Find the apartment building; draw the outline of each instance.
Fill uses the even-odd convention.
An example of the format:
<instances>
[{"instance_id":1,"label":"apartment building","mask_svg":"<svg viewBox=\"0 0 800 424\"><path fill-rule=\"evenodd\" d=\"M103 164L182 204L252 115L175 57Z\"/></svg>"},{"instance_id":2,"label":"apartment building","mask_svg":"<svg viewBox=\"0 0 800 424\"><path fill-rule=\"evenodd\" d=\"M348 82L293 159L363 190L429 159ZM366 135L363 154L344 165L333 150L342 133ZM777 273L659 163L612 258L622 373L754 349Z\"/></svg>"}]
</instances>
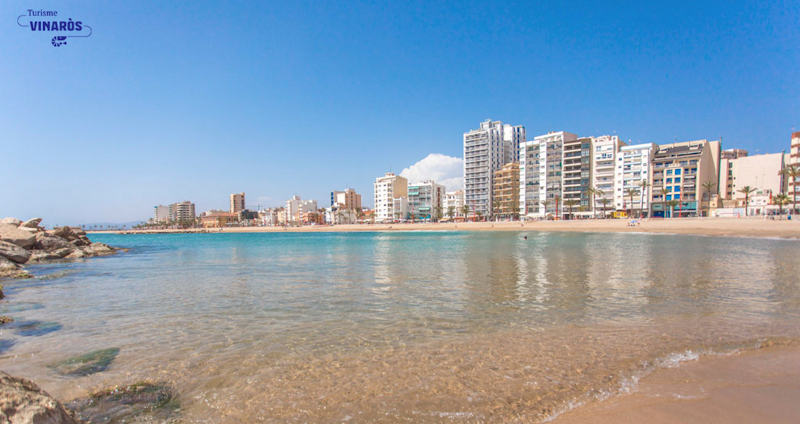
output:
<instances>
[{"instance_id":1,"label":"apartment building","mask_svg":"<svg viewBox=\"0 0 800 424\"><path fill-rule=\"evenodd\" d=\"M520 210L525 216L533 218L543 218L549 215L556 216L556 199L562 196L562 175L563 147L565 142L572 142L578 139L577 135L563 131L561 132L551 132L547 134L535 137L533 141L526 141L520 148ZM561 211L559 202L558 210Z\"/></svg>"},{"instance_id":2,"label":"apartment building","mask_svg":"<svg viewBox=\"0 0 800 424\"><path fill-rule=\"evenodd\" d=\"M562 204L560 208L562 217L570 213L569 220L580 216L584 217L592 215L589 189L592 185L592 138L584 137L573 140L565 140L563 144L562 157Z\"/></svg>"},{"instance_id":3,"label":"apartment building","mask_svg":"<svg viewBox=\"0 0 800 424\"><path fill-rule=\"evenodd\" d=\"M185 202L176 203L169 205L169 221L194 221L196 218L195 208L195 204L189 201L183 201Z\"/></svg>"},{"instance_id":4,"label":"apartment building","mask_svg":"<svg viewBox=\"0 0 800 424\"><path fill-rule=\"evenodd\" d=\"M789 164L794 166L800 168L800 132L794 132L792 134ZM793 181L789 181L789 187L788 192L790 199L794 199L795 202L800 202L800 176Z\"/></svg>"},{"instance_id":5,"label":"apartment building","mask_svg":"<svg viewBox=\"0 0 800 424\"><path fill-rule=\"evenodd\" d=\"M316 212L318 208L316 200L302 200L300 196L293 196L292 198L286 201L285 211L283 217L284 219L283 224L303 224L303 214L310 212Z\"/></svg>"},{"instance_id":6,"label":"apartment building","mask_svg":"<svg viewBox=\"0 0 800 424\"><path fill-rule=\"evenodd\" d=\"M659 151L654 155L651 173L652 189L651 201L652 199L653 216L664 217L668 208L665 203L671 200L679 200L678 206L674 210L675 216L706 216L700 205L704 198L716 192L716 188L708 194L702 183L709 182L719 185L719 167L721 154L720 141L697 140L690 141L659 145ZM662 197L661 190L666 190L666 194Z\"/></svg>"},{"instance_id":7,"label":"apartment building","mask_svg":"<svg viewBox=\"0 0 800 424\"><path fill-rule=\"evenodd\" d=\"M397 175L393 173L386 173L385 176L377 178L374 184L374 196L375 200L374 215L375 222L393 221L396 217L395 213L400 213L403 218L407 213L408 182L406 178ZM397 202L394 200L400 198L404 199Z\"/></svg>"},{"instance_id":8,"label":"apartment building","mask_svg":"<svg viewBox=\"0 0 800 424\"><path fill-rule=\"evenodd\" d=\"M719 184L717 188L717 192L722 199L733 200L733 172L732 167L734 164L732 161L739 158L748 156L748 151L741 149L726 149L721 152L719 179Z\"/></svg>"},{"instance_id":9,"label":"apartment building","mask_svg":"<svg viewBox=\"0 0 800 424\"><path fill-rule=\"evenodd\" d=\"M499 170L494 173L493 182L494 216L502 216L508 218L518 216L520 210L519 206L520 196L520 167L519 163L508 163Z\"/></svg>"},{"instance_id":10,"label":"apartment building","mask_svg":"<svg viewBox=\"0 0 800 424\"><path fill-rule=\"evenodd\" d=\"M630 212L635 216L651 216L652 206L652 195L658 191L652 186L651 173L653 157L659 152L659 146L653 143L645 143L620 147L616 161L616 172L614 192L614 210ZM637 190L638 194L632 197L627 195L629 189ZM642 182L647 182L648 186L643 189Z\"/></svg>"},{"instance_id":11,"label":"apartment building","mask_svg":"<svg viewBox=\"0 0 800 424\"><path fill-rule=\"evenodd\" d=\"M245 192L230 194L230 213L237 214L241 211L246 210L245 203Z\"/></svg>"},{"instance_id":12,"label":"apartment building","mask_svg":"<svg viewBox=\"0 0 800 424\"><path fill-rule=\"evenodd\" d=\"M452 217L464 217L463 211L464 201L465 198L463 189L450 192L446 192L444 198L444 215L447 216L448 212L452 206L453 210Z\"/></svg>"},{"instance_id":13,"label":"apartment building","mask_svg":"<svg viewBox=\"0 0 800 424\"><path fill-rule=\"evenodd\" d=\"M351 210L361 209L361 195L351 188L347 188L343 191L335 191L331 192L331 206L335 206L339 205L340 208Z\"/></svg>"},{"instance_id":14,"label":"apartment building","mask_svg":"<svg viewBox=\"0 0 800 424\"><path fill-rule=\"evenodd\" d=\"M410 214L416 219L441 219L444 215L444 206L445 186L431 181L425 181L417 184L409 184L408 189L408 205Z\"/></svg>"},{"instance_id":15,"label":"apartment building","mask_svg":"<svg viewBox=\"0 0 800 424\"><path fill-rule=\"evenodd\" d=\"M604 136L596 137L592 139L592 187L599 191L591 200L593 216L602 216L604 209L607 213L614 210L617 157L619 150L626 144L615 135L606 135Z\"/></svg>"},{"instance_id":16,"label":"apartment building","mask_svg":"<svg viewBox=\"0 0 800 424\"><path fill-rule=\"evenodd\" d=\"M169 206L158 205L153 207L154 211L153 220L154 223L165 223L169 221L170 217L170 210Z\"/></svg>"},{"instance_id":17,"label":"apartment building","mask_svg":"<svg viewBox=\"0 0 800 424\"><path fill-rule=\"evenodd\" d=\"M746 195L740 192L745 186L755 190L754 194L760 192L765 196L775 195L786 192L789 180L779 172L786 166L784 153L775 153L751 156L745 156L721 161L728 167L731 178L731 199L735 200L737 206L743 206Z\"/></svg>"},{"instance_id":18,"label":"apartment building","mask_svg":"<svg viewBox=\"0 0 800 424\"><path fill-rule=\"evenodd\" d=\"M521 126L513 126L497 121L487 120L480 124L479 128L463 134L464 156L464 167L465 201L470 207L472 214L479 212L485 216L490 215L492 210L492 178L494 173L507 163L519 161L518 149L525 139L525 129Z\"/></svg>"}]
</instances>

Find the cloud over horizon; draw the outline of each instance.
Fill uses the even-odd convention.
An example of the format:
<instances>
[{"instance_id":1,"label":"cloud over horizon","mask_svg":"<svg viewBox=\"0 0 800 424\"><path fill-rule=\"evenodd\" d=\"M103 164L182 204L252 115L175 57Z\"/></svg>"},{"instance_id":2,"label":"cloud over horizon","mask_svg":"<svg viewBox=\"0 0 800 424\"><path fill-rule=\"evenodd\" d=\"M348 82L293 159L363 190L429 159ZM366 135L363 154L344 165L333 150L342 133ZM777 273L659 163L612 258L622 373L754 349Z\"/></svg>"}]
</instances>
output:
<instances>
[{"instance_id":1,"label":"cloud over horizon","mask_svg":"<svg viewBox=\"0 0 800 424\"><path fill-rule=\"evenodd\" d=\"M410 184L431 180L439 184L445 185L447 191L459 190L463 188L463 159L436 153L432 153L423 159L408 167L403 169L399 176L407 178Z\"/></svg>"}]
</instances>

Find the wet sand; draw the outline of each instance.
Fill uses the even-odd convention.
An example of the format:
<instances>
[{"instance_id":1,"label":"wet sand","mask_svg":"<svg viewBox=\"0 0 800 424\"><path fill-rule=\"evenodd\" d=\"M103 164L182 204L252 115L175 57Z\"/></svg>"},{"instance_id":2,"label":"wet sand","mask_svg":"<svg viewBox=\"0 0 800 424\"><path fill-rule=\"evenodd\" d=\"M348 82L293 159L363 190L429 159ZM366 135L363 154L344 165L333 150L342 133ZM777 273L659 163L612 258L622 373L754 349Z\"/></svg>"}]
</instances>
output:
<instances>
[{"instance_id":1,"label":"wet sand","mask_svg":"<svg viewBox=\"0 0 800 424\"><path fill-rule=\"evenodd\" d=\"M800 238L800 224L795 220L765 220L759 217L733 219L713 218L652 219L640 221L639 225L631 227L628 220L618 219L561 221L517 222L486 222L410 224L376 224L288 227L231 227L220 230L216 228L189 230L102 231L106 233L122 233L127 232L146 233L195 232L201 231L230 233L235 232L342 232L365 231L539 231L643 233L685 234L719 236L731 236L789 238Z\"/></svg>"},{"instance_id":2,"label":"wet sand","mask_svg":"<svg viewBox=\"0 0 800 424\"><path fill-rule=\"evenodd\" d=\"M631 395L613 398L578 408L559 417L552 422L559 424L650 423L656 424L689 423L727 424L732 423L800 423L800 348L770 348L764 350L723 357L702 357L697 361L675 368L659 370L639 382L638 387Z\"/></svg>"}]
</instances>

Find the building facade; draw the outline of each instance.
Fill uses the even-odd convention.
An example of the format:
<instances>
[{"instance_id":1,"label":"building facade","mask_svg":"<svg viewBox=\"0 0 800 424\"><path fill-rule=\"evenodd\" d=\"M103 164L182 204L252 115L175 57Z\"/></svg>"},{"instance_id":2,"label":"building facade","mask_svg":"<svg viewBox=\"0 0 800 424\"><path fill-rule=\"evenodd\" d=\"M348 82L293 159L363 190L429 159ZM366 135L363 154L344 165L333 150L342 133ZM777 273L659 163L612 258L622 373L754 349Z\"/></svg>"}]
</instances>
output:
<instances>
[{"instance_id":1,"label":"building facade","mask_svg":"<svg viewBox=\"0 0 800 424\"><path fill-rule=\"evenodd\" d=\"M800 169L800 132L794 132L792 134L789 164ZM793 181L789 180L788 196L796 202L800 202L800 176Z\"/></svg>"},{"instance_id":2,"label":"building facade","mask_svg":"<svg viewBox=\"0 0 800 424\"><path fill-rule=\"evenodd\" d=\"M780 153L746 156L723 161L729 169L731 176L731 199L737 201L737 205L743 205L746 195L740 191L745 187L749 187L757 192L759 191L766 196L784 193L787 188L788 179L779 172L785 167L785 154Z\"/></svg>"},{"instance_id":3,"label":"building facade","mask_svg":"<svg viewBox=\"0 0 800 424\"><path fill-rule=\"evenodd\" d=\"M299 225L303 223L303 214L305 213L317 211L317 200L302 200L300 196L293 196L291 199L287 200L284 212L284 224L292 224Z\"/></svg>"},{"instance_id":4,"label":"building facade","mask_svg":"<svg viewBox=\"0 0 800 424\"><path fill-rule=\"evenodd\" d=\"M652 216L652 195L658 191L653 184L651 172L653 158L659 151L659 146L653 143L640 144L620 147L616 160L616 170L613 207L616 211L637 213L641 216ZM629 189L635 190L639 193L632 198L627 195ZM643 182L647 183L647 187L642 187Z\"/></svg>"},{"instance_id":5,"label":"building facade","mask_svg":"<svg viewBox=\"0 0 800 424\"><path fill-rule=\"evenodd\" d=\"M238 214L241 211L246 209L245 204L245 192L233 194L230 195L230 213Z\"/></svg>"},{"instance_id":6,"label":"building facade","mask_svg":"<svg viewBox=\"0 0 800 424\"><path fill-rule=\"evenodd\" d=\"M592 143L592 185L597 191L591 199L593 216L600 216L614 210L617 156L621 148L626 145L617 135L607 135L593 138Z\"/></svg>"},{"instance_id":7,"label":"building facade","mask_svg":"<svg viewBox=\"0 0 800 424\"><path fill-rule=\"evenodd\" d=\"M350 210L355 210L363 207L362 206L361 195L356 193L354 189L349 188L342 191L333 191L331 194L331 206L341 205L340 207Z\"/></svg>"},{"instance_id":8,"label":"building facade","mask_svg":"<svg viewBox=\"0 0 800 424\"><path fill-rule=\"evenodd\" d=\"M569 218L573 219L579 216L591 216L591 198L589 190L592 186L592 138L586 137L564 141L562 153L562 204L560 210L562 216L570 214Z\"/></svg>"},{"instance_id":9,"label":"building facade","mask_svg":"<svg viewBox=\"0 0 800 424\"><path fill-rule=\"evenodd\" d=\"M748 151L740 149L728 149L722 151L721 155L719 177L719 183L717 192L722 199L730 200L733 199L733 172L732 168L734 164L732 161L742 157L748 157Z\"/></svg>"},{"instance_id":10,"label":"building facade","mask_svg":"<svg viewBox=\"0 0 800 424\"><path fill-rule=\"evenodd\" d=\"M164 223L169 222L170 218L170 210L169 206L157 205L159 206L154 206L154 210L153 223Z\"/></svg>"},{"instance_id":11,"label":"building facade","mask_svg":"<svg viewBox=\"0 0 800 424\"><path fill-rule=\"evenodd\" d=\"M652 188L652 199L653 216L660 217L667 216L666 211L670 209L665 203L671 200L677 200L678 204L673 211L675 216L685 217L706 215L701 204L705 196L710 197L716 190L709 192L702 186L706 182L713 182L718 188L719 180L719 168L721 153L719 141L698 140L660 145L659 150L654 156L651 174ZM667 193L662 196L662 189Z\"/></svg>"},{"instance_id":12,"label":"building facade","mask_svg":"<svg viewBox=\"0 0 800 424\"><path fill-rule=\"evenodd\" d=\"M424 182L408 185L408 201L409 213L416 219L441 219L443 215L445 190L445 186L431 181L424 181Z\"/></svg>"},{"instance_id":13,"label":"building facade","mask_svg":"<svg viewBox=\"0 0 800 424\"><path fill-rule=\"evenodd\" d=\"M448 213L451 209L452 206L452 217L464 217L463 211L464 201L465 198L463 189L450 192L446 192L444 198L444 214L449 217Z\"/></svg>"},{"instance_id":14,"label":"building facade","mask_svg":"<svg viewBox=\"0 0 800 424\"><path fill-rule=\"evenodd\" d=\"M514 218L518 216L520 209L519 205L520 197L520 164L511 162L505 165L499 170L494 173L493 182L494 216L501 216L507 218Z\"/></svg>"},{"instance_id":15,"label":"building facade","mask_svg":"<svg viewBox=\"0 0 800 424\"><path fill-rule=\"evenodd\" d=\"M403 204L407 207L408 185L407 179L392 173L387 173L385 176L377 178L374 184L374 196L375 200L374 215L375 222L382 222L396 220L396 213L400 212L404 217L407 211L396 210L396 206L402 206ZM395 199L403 198L405 203L401 201L396 205Z\"/></svg>"},{"instance_id":16,"label":"building facade","mask_svg":"<svg viewBox=\"0 0 800 424\"><path fill-rule=\"evenodd\" d=\"M556 216L556 210L560 212L562 192L563 148L565 142L572 142L578 139L577 135L563 131L561 132L551 132L547 134L535 137L534 140L524 142L520 149L520 205L521 213L530 218L544 218L548 216Z\"/></svg>"},{"instance_id":17,"label":"building facade","mask_svg":"<svg viewBox=\"0 0 800 424\"><path fill-rule=\"evenodd\" d=\"M176 203L169 205L169 217L170 221L194 221L196 218L195 208L195 204L189 201L183 201L185 202Z\"/></svg>"},{"instance_id":18,"label":"building facade","mask_svg":"<svg viewBox=\"0 0 800 424\"><path fill-rule=\"evenodd\" d=\"M472 214L479 212L485 216L490 215L492 210L492 178L494 173L507 163L519 161L519 146L525 141L525 129L521 126L513 126L497 121L486 120L476 129L463 134L465 201L470 208Z\"/></svg>"}]
</instances>

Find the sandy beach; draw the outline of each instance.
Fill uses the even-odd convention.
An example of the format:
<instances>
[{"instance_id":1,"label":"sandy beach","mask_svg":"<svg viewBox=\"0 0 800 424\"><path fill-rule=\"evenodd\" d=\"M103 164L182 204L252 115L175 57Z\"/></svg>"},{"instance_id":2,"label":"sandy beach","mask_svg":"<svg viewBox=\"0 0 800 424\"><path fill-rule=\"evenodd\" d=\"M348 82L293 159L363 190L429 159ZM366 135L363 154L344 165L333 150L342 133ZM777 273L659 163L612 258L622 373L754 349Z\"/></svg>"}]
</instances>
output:
<instances>
[{"instance_id":1,"label":"sandy beach","mask_svg":"<svg viewBox=\"0 0 800 424\"><path fill-rule=\"evenodd\" d=\"M580 407L559 417L552 422L559 424L607 424L648 423L659 424L688 423L726 424L731 423L800 423L800 352L799 348L769 348L764 350L723 357L704 357L676 368L659 370L639 382L637 389L630 395L614 398Z\"/></svg>"},{"instance_id":2,"label":"sandy beach","mask_svg":"<svg viewBox=\"0 0 800 424\"><path fill-rule=\"evenodd\" d=\"M127 233L212 232L319 232L388 231L540 231L646 233L687 234L717 236L732 236L786 238L800 239L800 224L796 221L784 220L765 220L759 217L728 219L688 218L678 219L655 219L638 221L638 226L629 226L630 221L617 219L595 220L513 222L492 222L389 224L318 226L288 227L230 227L222 229L166 230L107 231L89 231L99 233Z\"/></svg>"}]
</instances>

